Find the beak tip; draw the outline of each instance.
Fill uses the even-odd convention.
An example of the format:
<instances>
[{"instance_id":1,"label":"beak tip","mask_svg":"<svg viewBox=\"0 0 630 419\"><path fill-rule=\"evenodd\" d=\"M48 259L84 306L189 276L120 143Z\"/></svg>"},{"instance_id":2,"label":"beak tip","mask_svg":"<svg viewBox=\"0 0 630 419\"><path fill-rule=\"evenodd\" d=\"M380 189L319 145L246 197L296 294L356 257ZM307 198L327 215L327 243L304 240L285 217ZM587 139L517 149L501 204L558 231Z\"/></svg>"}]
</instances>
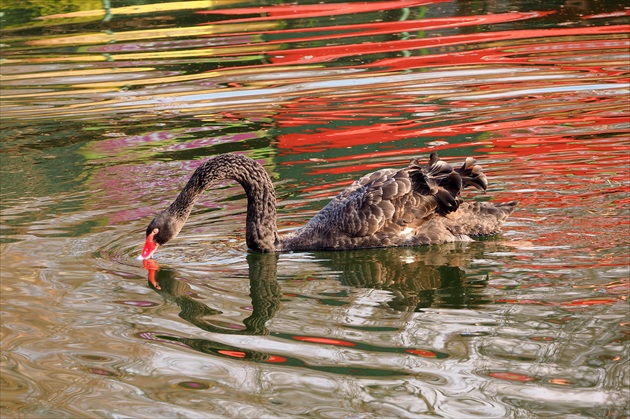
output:
<instances>
[{"instance_id":1,"label":"beak tip","mask_svg":"<svg viewBox=\"0 0 630 419\"><path fill-rule=\"evenodd\" d=\"M155 234L156 233L152 233L147 236L147 238L141 254L139 257L144 260L150 259L159 246L154 240L153 238Z\"/></svg>"}]
</instances>

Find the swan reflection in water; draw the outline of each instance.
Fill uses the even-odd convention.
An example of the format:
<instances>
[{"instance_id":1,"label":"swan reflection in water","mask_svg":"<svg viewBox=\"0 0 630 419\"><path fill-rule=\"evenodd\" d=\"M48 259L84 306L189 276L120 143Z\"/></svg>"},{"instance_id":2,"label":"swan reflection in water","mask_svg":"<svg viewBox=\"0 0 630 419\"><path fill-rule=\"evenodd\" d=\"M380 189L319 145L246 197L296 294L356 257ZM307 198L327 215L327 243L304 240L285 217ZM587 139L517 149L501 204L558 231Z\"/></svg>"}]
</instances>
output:
<instances>
[{"instance_id":1,"label":"swan reflection in water","mask_svg":"<svg viewBox=\"0 0 630 419\"><path fill-rule=\"evenodd\" d=\"M328 277L332 274L344 285L353 288L383 289L390 292L390 297L386 304L391 309L399 311L417 311L431 307L466 308L490 302L484 299L482 294L470 292L470 287L482 287L486 278L478 279L473 283L467 281L463 267L493 247L500 246L491 241L471 243L451 243L443 245L408 248L385 248L338 252L314 252L315 262L301 262L315 265ZM269 333L265 326L279 308L282 295L281 286L277 279L278 258L283 256L276 253L269 254L249 252L247 258L253 313L243 321L245 328L220 327L210 321L212 316L222 314L219 310L210 307L194 298L195 293L188 283L177 279L175 270L159 268L154 260L144 261L149 272L149 285L168 300L175 302L180 309L179 317L206 331L229 334L265 335Z\"/></svg>"},{"instance_id":2,"label":"swan reflection in water","mask_svg":"<svg viewBox=\"0 0 630 419\"><path fill-rule=\"evenodd\" d=\"M473 292L473 288L482 289L488 277L469 281L461 268L482 257L485 252L505 248L499 243L491 240L486 242L460 243L410 248L386 248L339 252L314 252L315 261L299 263L314 264L327 278L334 274L342 285L348 286L349 295L356 289L380 289L389 291L389 300L385 303L388 310L417 311L431 307L468 308L487 303L481 292ZM179 317L204 331L220 334L255 335L270 335L278 339L348 347L373 352L411 354L440 359L450 355L430 348L414 348L368 345L358 341L343 341L325 336L296 336L280 331L269 331L266 326L281 306L281 282L277 278L278 259L287 255L249 252L247 256L252 313L243 321L244 327L239 325L220 326L212 318L223 313L194 298L198 294L172 269L158 267L154 260L145 260L145 266L149 272L149 286L180 307ZM226 344L206 335L201 338L143 332L138 335L142 338L182 346L203 353L255 362L280 364L347 375L376 376L400 376L409 374L393 368L354 367L341 365L315 365L285 352L274 354ZM322 304L331 304L329 297L317 296ZM335 304L353 305L353 301L337 300ZM290 278L291 274L282 273L282 278ZM301 274L305 268L301 265Z\"/></svg>"}]
</instances>

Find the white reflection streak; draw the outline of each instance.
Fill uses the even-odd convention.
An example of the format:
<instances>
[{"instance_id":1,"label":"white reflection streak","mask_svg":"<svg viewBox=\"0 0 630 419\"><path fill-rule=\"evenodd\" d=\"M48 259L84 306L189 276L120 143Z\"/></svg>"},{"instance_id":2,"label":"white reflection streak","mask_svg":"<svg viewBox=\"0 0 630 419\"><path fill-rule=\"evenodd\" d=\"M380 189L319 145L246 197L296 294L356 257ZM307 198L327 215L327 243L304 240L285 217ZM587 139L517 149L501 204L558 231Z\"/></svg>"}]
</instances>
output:
<instances>
[{"instance_id":1,"label":"white reflection streak","mask_svg":"<svg viewBox=\"0 0 630 419\"><path fill-rule=\"evenodd\" d=\"M621 83L617 84L596 84L580 85L558 86L543 88L529 89L515 90L478 95L473 95L450 97L454 100L469 100L490 99L510 97L524 96L536 94L550 93L571 92L601 90L614 90L616 94L623 93L619 91L625 89L630 89L630 83Z\"/></svg>"},{"instance_id":2,"label":"white reflection streak","mask_svg":"<svg viewBox=\"0 0 630 419\"><path fill-rule=\"evenodd\" d=\"M203 102L225 99L239 98L253 96L262 96L276 99L282 95L311 90L365 86L372 86L380 84L388 84L428 79L466 77L536 71L536 69L522 69L511 68L507 69L486 69L479 71L464 70L416 74L394 75L347 79L331 80L292 84L273 88L245 90L233 90L229 91L178 96L171 99L174 105L181 105L185 103L187 108L192 107L189 102ZM165 99L152 99L129 102L128 101L112 104L112 106L147 105L165 105Z\"/></svg>"}]
</instances>

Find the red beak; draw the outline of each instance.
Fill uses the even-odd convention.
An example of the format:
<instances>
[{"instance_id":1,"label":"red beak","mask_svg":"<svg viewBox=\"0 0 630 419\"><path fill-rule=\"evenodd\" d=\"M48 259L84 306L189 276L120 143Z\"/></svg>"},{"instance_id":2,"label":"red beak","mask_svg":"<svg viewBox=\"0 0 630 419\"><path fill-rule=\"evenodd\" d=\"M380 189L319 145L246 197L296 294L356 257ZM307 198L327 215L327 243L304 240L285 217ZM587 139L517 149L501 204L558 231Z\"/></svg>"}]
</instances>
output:
<instances>
[{"instance_id":1,"label":"red beak","mask_svg":"<svg viewBox=\"0 0 630 419\"><path fill-rule=\"evenodd\" d=\"M157 229L151 233L147 236L146 240L141 256L143 260L149 259L157 249L159 245L154 241L154 237L157 232Z\"/></svg>"},{"instance_id":2,"label":"red beak","mask_svg":"<svg viewBox=\"0 0 630 419\"><path fill-rule=\"evenodd\" d=\"M152 260L146 259L143 261L143 265L148 271L148 279L152 286L159 290L161 289L160 285L157 282L155 278L155 273L156 275L157 270L159 270L159 266L155 260Z\"/></svg>"}]
</instances>

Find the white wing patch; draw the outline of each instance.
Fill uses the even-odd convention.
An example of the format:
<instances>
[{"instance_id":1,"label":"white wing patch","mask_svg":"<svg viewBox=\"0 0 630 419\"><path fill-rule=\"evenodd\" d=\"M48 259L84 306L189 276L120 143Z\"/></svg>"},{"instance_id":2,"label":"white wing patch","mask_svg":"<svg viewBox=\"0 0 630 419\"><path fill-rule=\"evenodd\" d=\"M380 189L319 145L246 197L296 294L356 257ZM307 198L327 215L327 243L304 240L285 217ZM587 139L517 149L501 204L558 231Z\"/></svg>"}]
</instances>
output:
<instances>
[{"instance_id":1,"label":"white wing patch","mask_svg":"<svg viewBox=\"0 0 630 419\"><path fill-rule=\"evenodd\" d=\"M400 231L399 235L403 237L407 237L407 238L411 236L411 235L414 230L412 227L406 227L406 228L401 231Z\"/></svg>"}]
</instances>

